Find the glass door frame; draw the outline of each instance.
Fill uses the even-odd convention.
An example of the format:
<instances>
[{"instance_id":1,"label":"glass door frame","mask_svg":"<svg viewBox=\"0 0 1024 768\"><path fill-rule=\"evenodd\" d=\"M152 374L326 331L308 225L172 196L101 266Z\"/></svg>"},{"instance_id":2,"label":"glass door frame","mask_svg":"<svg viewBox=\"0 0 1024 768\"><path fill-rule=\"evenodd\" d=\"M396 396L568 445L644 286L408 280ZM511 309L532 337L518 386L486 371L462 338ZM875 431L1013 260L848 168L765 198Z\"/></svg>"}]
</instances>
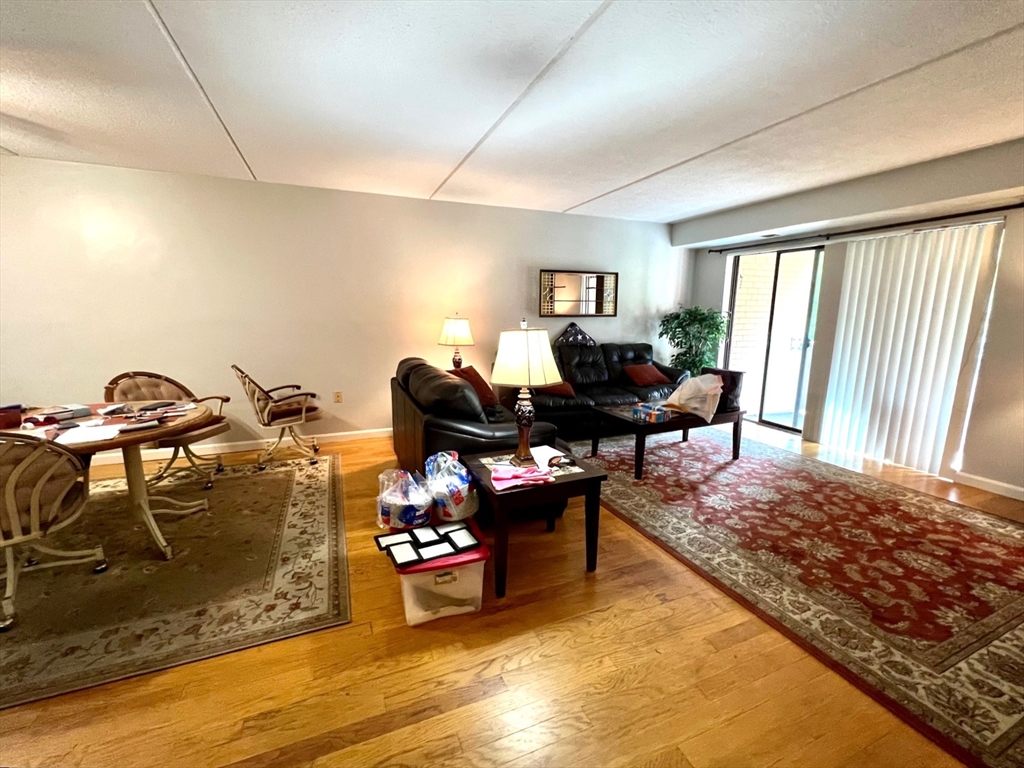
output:
<instances>
[{"instance_id":1,"label":"glass door frame","mask_svg":"<svg viewBox=\"0 0 1024 768\"><path fill-rule=\"evenodd\" d=\"M824 251L824 246L805 247L775 250L775 261L765 347L765 362L761 378L761 396L754 422L797 434L802 434L802 429L764 419L763 417L771 350L772 333L774 322L781 257L787 253L815 251L806 313L804 339L797 389L796 404L798 406L803 391L809 347L814 343L808 342L817 294L820 269ZM733 257L732 274L730 279L729 318L724 353L724 368L728 369L730 363L737 291L739 280L740 261L744 255L771 254L771 249L750 254L738 254Z\"/></svg>"}]
</instances>

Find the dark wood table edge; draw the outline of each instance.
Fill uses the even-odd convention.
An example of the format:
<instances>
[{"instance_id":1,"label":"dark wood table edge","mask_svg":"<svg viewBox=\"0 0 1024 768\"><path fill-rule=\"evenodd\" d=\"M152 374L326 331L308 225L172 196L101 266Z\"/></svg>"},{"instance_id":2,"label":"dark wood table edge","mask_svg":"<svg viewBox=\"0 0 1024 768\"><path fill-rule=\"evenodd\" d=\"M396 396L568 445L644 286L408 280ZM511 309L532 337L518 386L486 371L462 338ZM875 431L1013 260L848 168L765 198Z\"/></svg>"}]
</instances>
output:
<instances>
[{"instance_id":1,"label":"dark wood table edge","mask_svg":"<svg viewBox=\"0 0 1024 768\"><path fill-rule=\"evenodd\" d=\"M645 422L635 420L625 414L624 409L633 406L592 406L591 410L596 415L593 421L590 458L596 457L599 450L602 422L609 420L629 426L629 433L634 434L634 478L642 481L647 436L682 431L682 442L688 442L689 430L729 423L733 423L732 460L737 461L740 456L740 447L742 443L742 424L746 410L716 412L709 422L689 413L661 422Z\"/></svg>"},{"instance_id":2,"label":"dark wood table edge","mask_svg":"<svg viewBox=\"0 0 1024 768\"><path fill-rule=\"evenodd\" d=\"M606 472L581 459L577 459L584 472L559 476L554 483L513 488L498 492L490 482L490 471L480 459L503 455L511 455L512 451L502 450L460 457L490 502L494 513L494 572L496 597L500 599L506 595L507 580L509 511L582 496L584 496L585 506L586 571L596 572L599 532L601 484L609 477ZM549 520L547 530L554 531L553 520Z\"/></svg>"}]
</instances>

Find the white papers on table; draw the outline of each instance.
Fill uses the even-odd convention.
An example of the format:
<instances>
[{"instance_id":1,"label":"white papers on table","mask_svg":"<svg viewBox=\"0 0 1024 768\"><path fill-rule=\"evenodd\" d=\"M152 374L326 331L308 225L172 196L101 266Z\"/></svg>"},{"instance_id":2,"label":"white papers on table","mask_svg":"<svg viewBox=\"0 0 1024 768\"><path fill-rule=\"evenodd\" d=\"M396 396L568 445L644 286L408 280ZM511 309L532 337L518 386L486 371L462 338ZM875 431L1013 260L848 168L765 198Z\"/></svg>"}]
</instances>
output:
<instances>
[{"instance_id":1,"label":"white papers on table","mask_svg":"<svg viewBox=\"0 0 1024 768\"><path fill-rule=\"evenodd\" d=\"M119 435L119 427L115 425L113 426L96 426L72 428L65 431L56 437L55 442L65 445L73 445L113 439Z\"/></svg>"},{"instance_id":2,"label":"white papers on table","mask_svg":"<svg viewBox=\"0 0 1024 768\"><path fill-rule=\"evenodd\" d=\"M564 453L550 446L545 445L531 446L531 453L538 466L542 468L547 467L550 460L556 456L563 456Z\"/></svg>"}]
</instances>

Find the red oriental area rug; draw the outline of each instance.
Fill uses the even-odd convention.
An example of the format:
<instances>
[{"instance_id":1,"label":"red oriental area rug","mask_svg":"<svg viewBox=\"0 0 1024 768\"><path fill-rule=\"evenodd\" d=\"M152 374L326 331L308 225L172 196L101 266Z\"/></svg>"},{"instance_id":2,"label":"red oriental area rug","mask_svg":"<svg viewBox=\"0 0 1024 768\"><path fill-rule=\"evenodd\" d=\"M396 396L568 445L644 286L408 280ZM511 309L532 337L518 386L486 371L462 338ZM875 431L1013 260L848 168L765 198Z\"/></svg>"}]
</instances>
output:
<instances>
[{"instance_id":1,"label":"red oriental area rug","mask_svg":"<svg viewBox=\"0 0 1024 768\"><path fill-rule=\"evenodd\" d=\"M743 442L741 459L731 462L731 435L704 429L686 444L671 435L648 440L644 480L633 480L633 439L603 441L597 462L610 472L601 500L610 509L801 644L832 667L964 761L1001 768L1024 765L1024 527L925 494L749 440Z\"/></svg>"}]
</instances>

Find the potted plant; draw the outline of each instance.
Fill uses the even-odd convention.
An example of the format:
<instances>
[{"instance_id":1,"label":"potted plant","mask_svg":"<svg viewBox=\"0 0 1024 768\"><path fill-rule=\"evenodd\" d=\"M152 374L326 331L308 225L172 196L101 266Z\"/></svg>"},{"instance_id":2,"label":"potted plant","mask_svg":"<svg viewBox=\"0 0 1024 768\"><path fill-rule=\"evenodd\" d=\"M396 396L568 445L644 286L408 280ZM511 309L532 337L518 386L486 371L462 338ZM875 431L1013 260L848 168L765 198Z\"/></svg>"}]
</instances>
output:
<instances>
[{"instance_id":1,"label":"potted plant","mask_svg":"<svg viewBox=\"0 0 1024 768\"><path fill-rule=\"evenodd\" d=\"M671 359L672 367L689 370L693 376L699 375L703 367L716 367L719 347L727 332L728 324L728 313L698 306L687 308L680 306L679 310L668 314L663 317L660 324L659 337L667 339L670 345L678 351Z\"/></svg>"}]
</instances>

